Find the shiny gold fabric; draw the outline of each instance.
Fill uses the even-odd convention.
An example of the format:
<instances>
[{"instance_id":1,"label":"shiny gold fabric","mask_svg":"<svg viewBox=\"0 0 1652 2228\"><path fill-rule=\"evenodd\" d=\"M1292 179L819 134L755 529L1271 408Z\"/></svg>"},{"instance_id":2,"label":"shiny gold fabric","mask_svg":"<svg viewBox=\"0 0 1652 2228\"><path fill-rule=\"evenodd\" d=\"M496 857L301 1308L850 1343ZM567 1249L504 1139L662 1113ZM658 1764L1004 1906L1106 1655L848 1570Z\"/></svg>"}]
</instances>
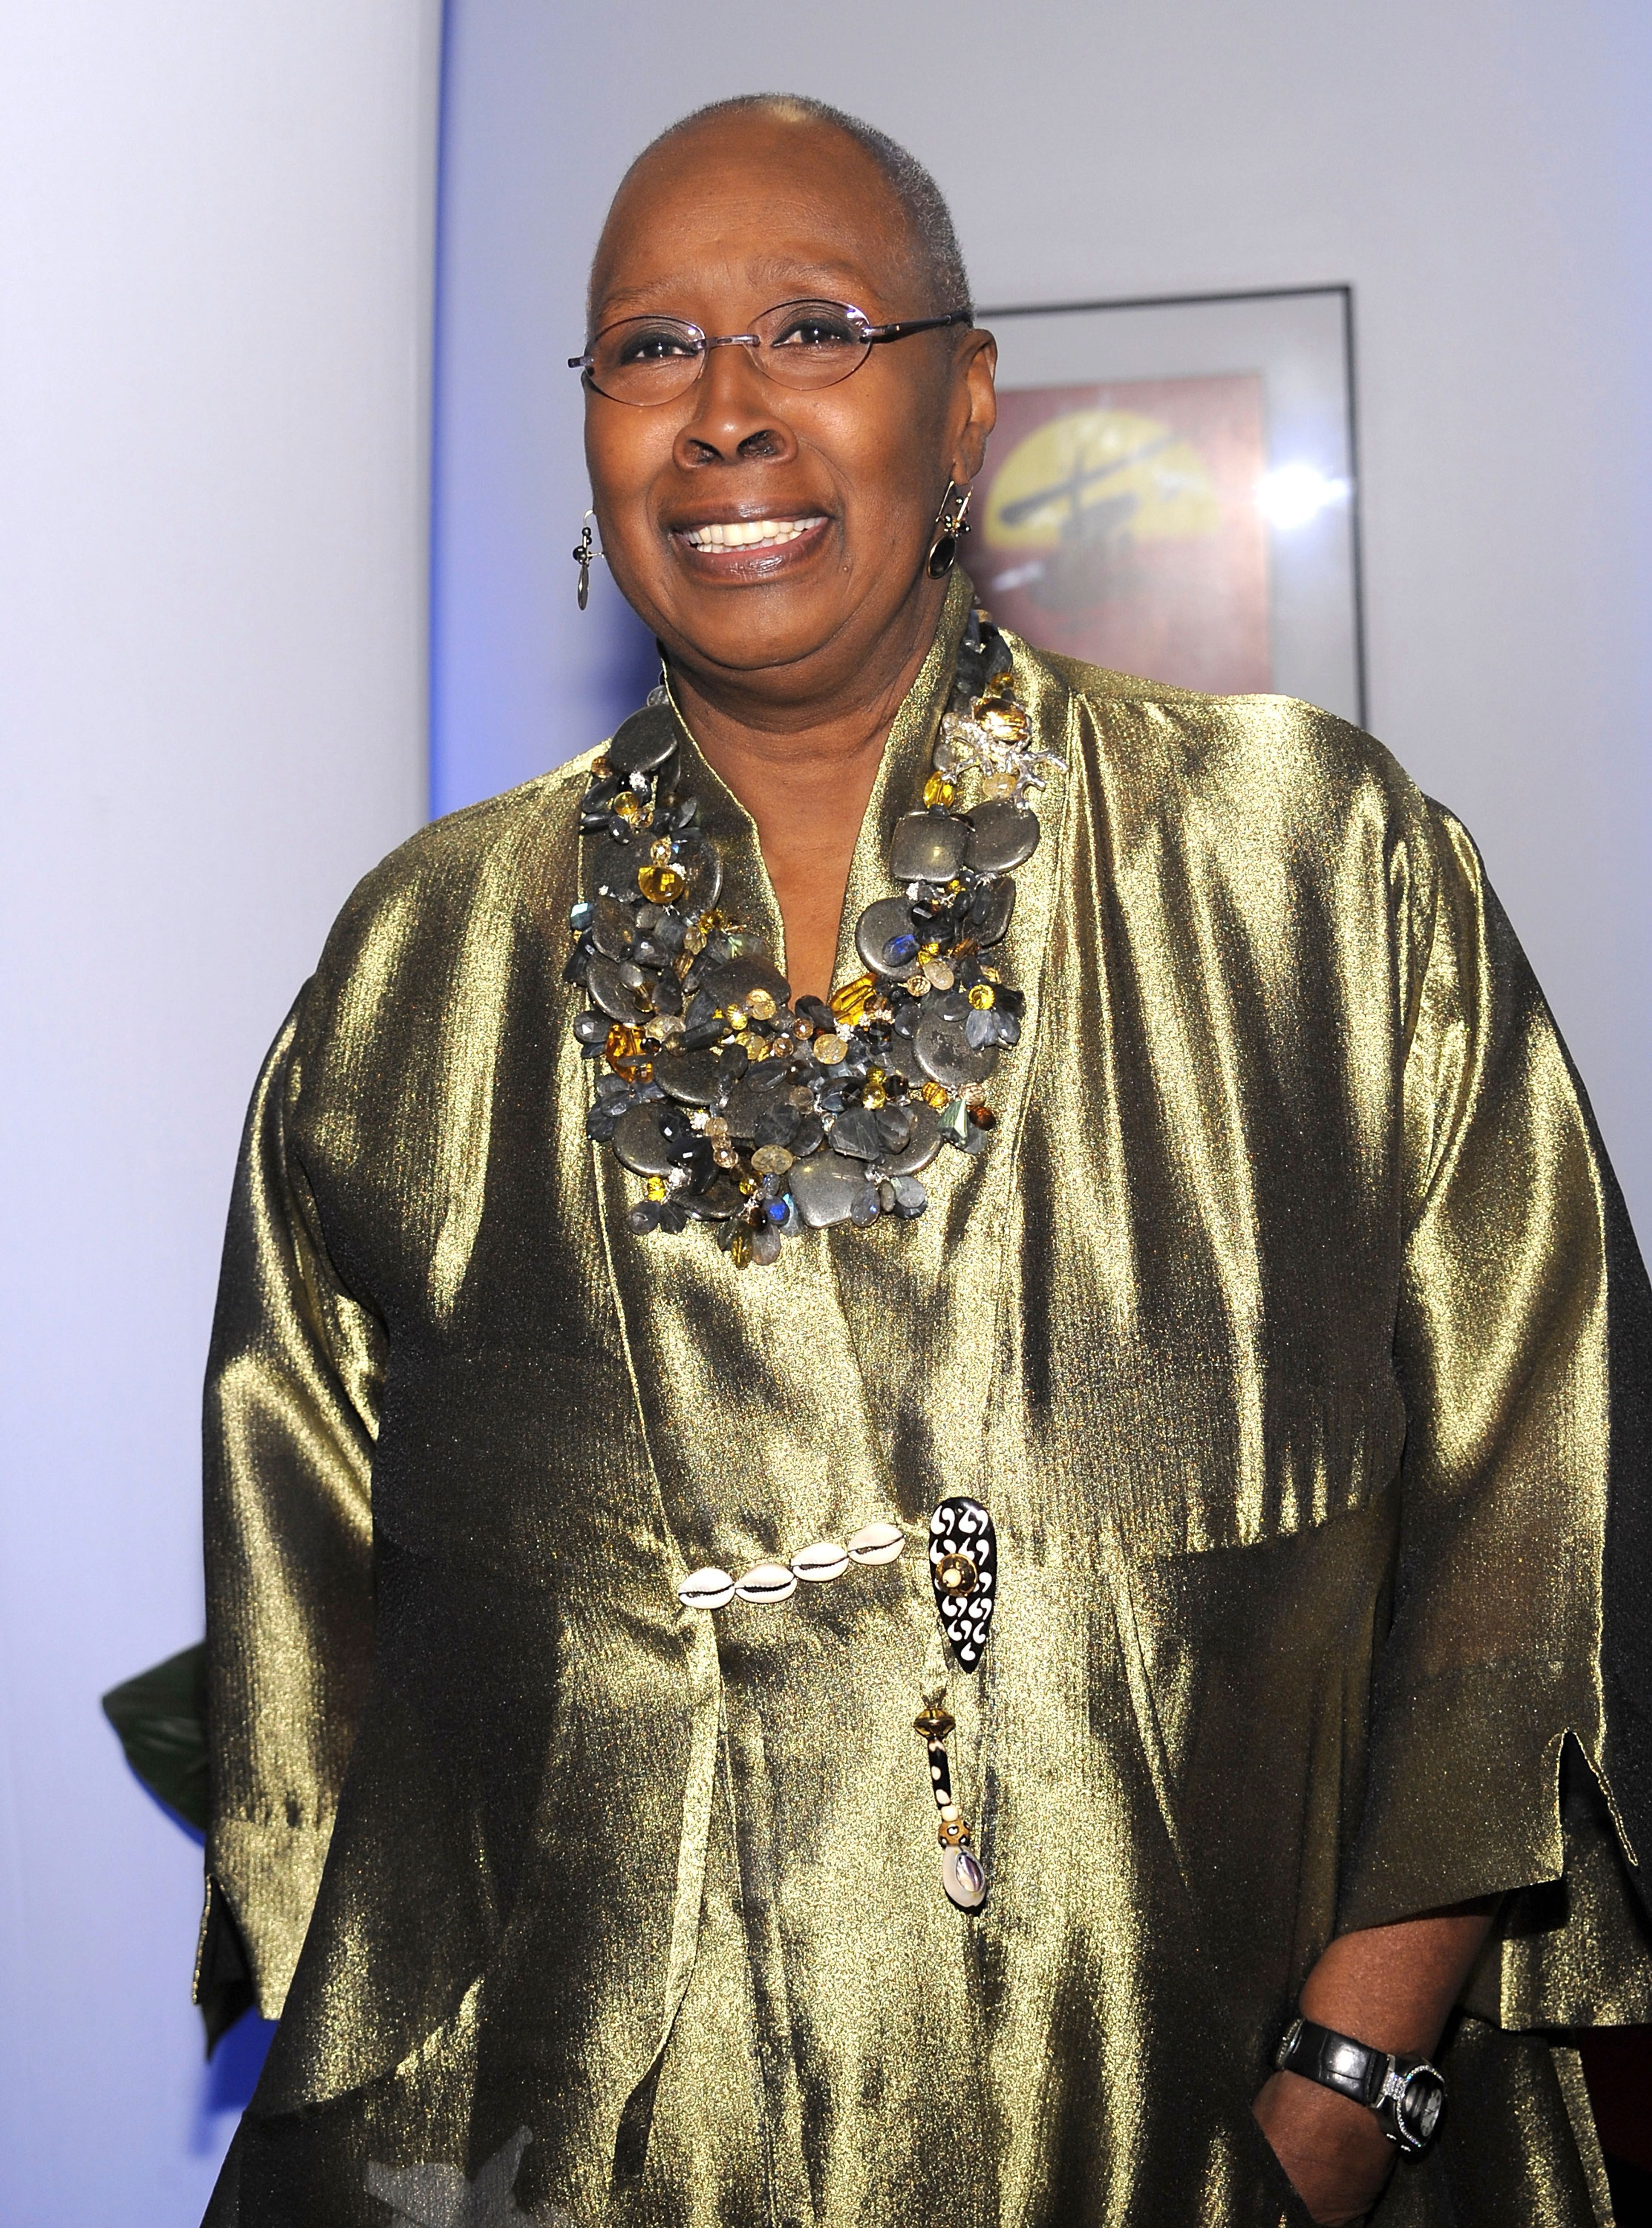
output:
<instances>
[{"instance_id":1,"label":"shiny gold fabric","mask_svg":"<svg viewBox=\"0 0 1652 2228\"><path fill-rule=\"evenodd\" d=\"M671 2228L1277 2223L1289 2199L1247 2110L1299 1982L1331 1933L1482 1894L1559 1881L1489 1956L1452 2059L1471 2098L1426 2169L1402 2170L1378 2218L1389 2226L1588 2221L1598 2187L1569 2061L1527 2028L1652 2015L1647 1940L1598 1781L1615 1764L1601 1647L1618 1378L1646 1369L1642 1279L1563 1051L1467 836L1366 737L1297 702L1198 698L1013 648L1041 745L1060 753L1004 957L1028 1015L994 1087L1000 1124L984 1156L943 1155L921 1221L813 1233L744 1276L700 1232L639 1241L623 1225L637 1183L584 1134L590 1083L562 975L586 760L432 827L368 876L343 915L259 1086L232 1217L209 1399L208 1556L216 1788L208 1865L280 2031L209 2218L248 2227L389 2221L395 2175L492 2170L522 2206ZM893 1516L917 1538L936 1499L962 1490L991 1505L1002 1590L985 1671L952 1680L957 1778L993 1885L975 1918L943 1899L923 1749L910 1726L934 1620L922 1555L714 1618L681 1609L675 1586L701 1563L733 1570ZM968 599L962 579L887 751L852 870L838 979L857 971L849 932L920 784ZM783 940L750 820L701 766L730 912Z\"/></svg>"}]
</instances>

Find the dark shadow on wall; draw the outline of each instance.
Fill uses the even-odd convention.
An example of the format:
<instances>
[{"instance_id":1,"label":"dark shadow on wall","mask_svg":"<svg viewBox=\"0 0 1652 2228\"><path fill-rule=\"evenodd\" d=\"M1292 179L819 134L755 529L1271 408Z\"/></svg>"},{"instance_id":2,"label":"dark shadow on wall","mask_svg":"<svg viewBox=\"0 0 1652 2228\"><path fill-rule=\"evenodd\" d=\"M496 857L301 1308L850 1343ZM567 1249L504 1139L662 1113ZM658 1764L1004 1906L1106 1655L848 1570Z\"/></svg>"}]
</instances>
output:
<instances>
[{"instance_id":1,"label":"dark shadow on wall","mask_svg":"<svg viewBox=\"0 0 1652 2228\"><path fill-rule=\"evenodd\" d=\"M223 2118L227 2114L238 2118L253 2095L276 2028L275 2024L250 2011L229 2028L220 2039L208 2063L202 2068L190 2137L190 2148L195 2155L208 2155L222 2148L224 2140Z\"/></svg>"}]
</instances>

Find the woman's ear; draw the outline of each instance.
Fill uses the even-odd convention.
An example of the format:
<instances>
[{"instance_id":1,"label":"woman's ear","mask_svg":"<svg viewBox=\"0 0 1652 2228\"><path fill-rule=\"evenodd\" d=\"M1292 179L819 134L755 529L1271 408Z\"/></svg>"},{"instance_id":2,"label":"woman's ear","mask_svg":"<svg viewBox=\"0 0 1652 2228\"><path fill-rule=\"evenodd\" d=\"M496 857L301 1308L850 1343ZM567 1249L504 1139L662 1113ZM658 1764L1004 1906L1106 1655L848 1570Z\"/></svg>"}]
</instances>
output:
<instances>
[{"instance_id":1,"label":"woman's ear","mask_svg":"<svg viewBox=\"0 0 1652 2228\"><path fill-rule=\"evenodd\" d=\"M981 470L989 438L996 426L996 408L995 379L997 352L996 340L990 333L979 330L970 332L962 344L957 374L959 399L964 413L956 432L951 477L961 486L971 483Z\"/></svg>"}]
</instances>

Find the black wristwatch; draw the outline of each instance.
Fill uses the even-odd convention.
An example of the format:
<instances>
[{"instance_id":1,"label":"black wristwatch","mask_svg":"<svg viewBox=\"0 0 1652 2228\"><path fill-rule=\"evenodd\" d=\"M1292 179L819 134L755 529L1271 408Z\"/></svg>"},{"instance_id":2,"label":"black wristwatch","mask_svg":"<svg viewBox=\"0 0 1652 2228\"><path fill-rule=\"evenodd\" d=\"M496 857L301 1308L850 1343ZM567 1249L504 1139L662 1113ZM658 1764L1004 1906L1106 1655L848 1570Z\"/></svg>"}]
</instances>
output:
<instances>
[{"instance_id":1,"label":"black wristwatch","mask_svg":"<svg viewBox=\"0 0 1652 2228\"><path fill-rule=\"evenodd\" d=\"M1404 2153L1417 2156L1427 2148L1437 2131L1446 2103L1446 2084L1437 2069L1423 2058L1386 2053L1299 2017L1295 2019L1280 2042L1274 2061L1276 2070L1289 2071L1343 2094L1373 2110L1387 2137Z\"/></svg>"}]
</instances>

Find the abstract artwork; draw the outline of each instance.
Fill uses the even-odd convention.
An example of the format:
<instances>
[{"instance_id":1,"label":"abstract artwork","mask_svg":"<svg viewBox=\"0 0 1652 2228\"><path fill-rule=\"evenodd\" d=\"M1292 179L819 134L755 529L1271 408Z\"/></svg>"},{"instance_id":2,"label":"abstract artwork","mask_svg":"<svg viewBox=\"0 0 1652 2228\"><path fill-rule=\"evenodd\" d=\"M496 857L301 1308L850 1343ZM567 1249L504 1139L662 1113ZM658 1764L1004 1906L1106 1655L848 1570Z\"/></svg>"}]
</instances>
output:
<instances>
[{"instance_id":1,"label":"abstract artwork","mask_svg":"<svg viewBox=\"0 0 1652 2228\"><path fill-rule=\"evenodd\" d=\"M1354 459L1351 298L1337 287L980 312L1000 342L999 419L976 491L965 562L995 618L1041 647L1130 674L1217 694L1274 691L1307 697L1358 721L1365 697Z\"/></svg>"}]
</instances>

